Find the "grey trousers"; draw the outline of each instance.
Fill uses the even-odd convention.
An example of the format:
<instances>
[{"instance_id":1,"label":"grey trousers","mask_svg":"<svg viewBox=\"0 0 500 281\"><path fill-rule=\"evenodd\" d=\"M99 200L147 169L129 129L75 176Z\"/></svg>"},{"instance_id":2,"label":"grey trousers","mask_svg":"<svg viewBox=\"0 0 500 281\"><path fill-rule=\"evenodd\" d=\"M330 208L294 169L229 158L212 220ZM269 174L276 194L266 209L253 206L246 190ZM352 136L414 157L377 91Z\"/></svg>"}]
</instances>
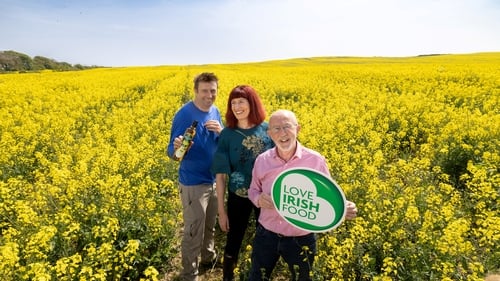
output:
<instances>
[{"instance_id":1,"label":"grey trousers","mask_svg":"<svg viewBox=\"0 0 500 281\"><path fill-rule=\"evenodd\" d=\"M214 241L216 220L218 210L217 205L217 197L215 185L209 184L186 186L179 184L180 190L180 197L182 202L184 227L181 245L182 269L180 276L182 280L191 281L196 281L198 274L199 258L201 255L201 262L210 262L216 258L215 245Z\"/></svg>"}]
</instances>

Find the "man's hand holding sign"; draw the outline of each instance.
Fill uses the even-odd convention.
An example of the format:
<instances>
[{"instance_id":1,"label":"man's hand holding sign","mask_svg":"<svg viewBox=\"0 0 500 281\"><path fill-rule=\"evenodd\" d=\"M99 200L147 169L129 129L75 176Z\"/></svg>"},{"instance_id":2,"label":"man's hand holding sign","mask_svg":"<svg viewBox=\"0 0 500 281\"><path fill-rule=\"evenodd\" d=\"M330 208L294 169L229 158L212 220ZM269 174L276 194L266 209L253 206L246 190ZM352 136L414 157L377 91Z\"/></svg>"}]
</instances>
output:
<instances>
[{"instance_id":1,"label":"man's hand holding sign","mask_svg":"<svg viewBox=\"0 0 500 281\"><path fill-rule=\"evenodd\" d=\"M286 110L278 110L271 115L269 122L268 134L276 146L259 155L254 164L248 196L255 206L260 208L259 222L253 243L252 264L249 277L249 281L264 280L272 280L271 274L279 258L283 257L291 272L291 280L311 280L310 273L316 253L316 233L329 231L337 227L346 219L354 219L357 214L357 208L353 202L347 201L342 190L331 178L326 160L322 155L315 151L302 146L296 139L300 128L294 113Z\"/></svg>"}]
</instances>

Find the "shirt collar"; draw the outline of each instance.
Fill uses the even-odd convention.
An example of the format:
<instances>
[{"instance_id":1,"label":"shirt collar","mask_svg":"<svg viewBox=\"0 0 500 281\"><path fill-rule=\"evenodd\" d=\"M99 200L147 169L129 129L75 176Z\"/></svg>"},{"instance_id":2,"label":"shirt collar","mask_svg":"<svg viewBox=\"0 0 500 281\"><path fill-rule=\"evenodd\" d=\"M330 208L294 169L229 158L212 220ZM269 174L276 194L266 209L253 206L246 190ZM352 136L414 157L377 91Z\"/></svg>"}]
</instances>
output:
<instances>
[{"instance_id":1,"label":"shirt collar","mask_svg":"<svg viewBox=\"0 0 500 281\"><path fill-rule=\"evenodd\" d=\"M298 158L298 159L302 158L303 152L303 148L301 144L297 141L297 145L295 153L291 158L289 161L293 159ZM277 149L278 149L276 145L272 150L271 152L271 156L276 159L282 159L278 156Z\"/></svg>"}]
</instances>

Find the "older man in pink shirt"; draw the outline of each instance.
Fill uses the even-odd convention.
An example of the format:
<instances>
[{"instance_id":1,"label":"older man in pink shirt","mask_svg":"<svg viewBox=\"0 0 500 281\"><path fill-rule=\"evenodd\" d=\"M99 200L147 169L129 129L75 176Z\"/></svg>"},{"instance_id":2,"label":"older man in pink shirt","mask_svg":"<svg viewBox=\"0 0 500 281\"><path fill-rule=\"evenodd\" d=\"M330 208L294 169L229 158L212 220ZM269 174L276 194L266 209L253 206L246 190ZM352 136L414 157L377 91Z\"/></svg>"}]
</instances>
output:
<instances>
[{"instance_id":1,"label":"older man in pink shirt","mask_svg":"<svg viewBox=\"0 0 500 281\"><path fill-rule=\"evenodd\" d=\"M252 252L252 265L249 277L249 281L269 280L272 272L278 260L281 256L288 265L293 280L311 280L310 273L316 251L316 238L315 234L298 228L284 220L277 211L271 199L272 184L279 174L285 170L292 168L309 168L330 176L325 157L318 153L301 145L297 140L297 136L300 126L294 113L287 110L278 110L271 115L269 122L268 134L275 143L275 148L270 149L258 156L255 162L252 175L252 180L248 194L249 198L257 207L261 209ZM357 209L353 202L347 201L345 219L352 219L356 217Z\"/></svg>"}]
</instances>

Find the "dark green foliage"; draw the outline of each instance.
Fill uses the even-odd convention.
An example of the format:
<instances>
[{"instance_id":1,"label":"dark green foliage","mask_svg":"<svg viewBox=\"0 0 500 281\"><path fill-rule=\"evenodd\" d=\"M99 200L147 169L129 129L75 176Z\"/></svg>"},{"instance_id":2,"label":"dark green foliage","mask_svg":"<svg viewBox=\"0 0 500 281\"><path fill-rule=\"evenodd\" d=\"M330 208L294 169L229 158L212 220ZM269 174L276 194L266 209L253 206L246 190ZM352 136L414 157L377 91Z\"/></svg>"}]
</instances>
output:
<instances>
[{"instance_id":1,"label":"dark green foliage","mask_svg":"<svg viewBox=\"0 0 500 281\"><path fill-rule=\"evenodd\" d=\"M72 65L66 62L59 62L52 59L40 56L36 56L32 58L28 55L10 50L11 51L0 51L0 73L13 72L28 72L45 70L64 71L80 70L92 68L96 68L98 66L84 66L80 64Z\"/></svg>"}]
</instances>

